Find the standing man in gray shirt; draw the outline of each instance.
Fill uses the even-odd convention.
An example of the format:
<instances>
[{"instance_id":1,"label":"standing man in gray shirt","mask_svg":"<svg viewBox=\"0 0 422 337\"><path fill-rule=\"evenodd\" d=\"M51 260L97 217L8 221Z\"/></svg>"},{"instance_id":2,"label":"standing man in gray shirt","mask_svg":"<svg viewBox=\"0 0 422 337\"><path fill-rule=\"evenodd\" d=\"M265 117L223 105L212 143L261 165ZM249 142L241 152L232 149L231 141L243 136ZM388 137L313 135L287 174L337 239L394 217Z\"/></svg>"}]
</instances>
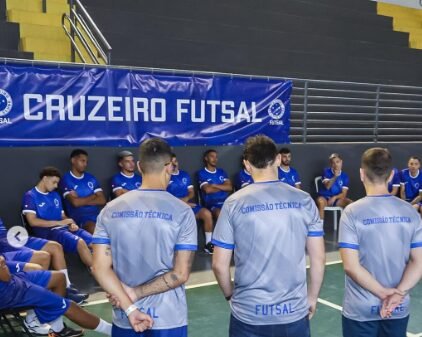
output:
<instances>
[{"instance_id":1,"label":"standing man in gray shirt","mask_svg":"<svg viewBox=\"0 0 422 337\"><path fill-rule=\"evenodd\" d=\"M422 226L420 216L411 205L388 193L388 182L393 174L392 159L388 150L381 148L371 148L364 153L361 160L360 176L365 188L367 196L350 205L343 213L340 223L339 246L346 276L343 310L343 337L405 337L409 316L409 290L417 284L422 275Z\"/></svg>"},{"instance_id":2,"label":"standing man in gray shirt","mask_svg":"<svg viewBox=\"0 0 422 337\"><path fill-rule=\"evenodd\" d=\"M195 217L191 207L166 191L172 172L171 160L172 152L167 142L157 138L151 138L140 145L138 169L142 174L142 184L139 189L130 191L108 203L99 215L93 240L94 252L93 272L100 285L114 298L117 305L113 311L113 329L112 333L114 337L125 337L140 336L136 332L151 328L141 335L145 337L187 337L187 306L184 285L189 276L194 255L197 248L197 227Z\"/></svg>"},{"instance_id":3,"label":"standing man in gray shirt","mask_svg":"<svg viewBox=\"0 0 422 337\"><path fill-rule=\"evenodd\" d=\"M215 246L213 261L213 269L224 296L231 304L231 315L229 337L259 337L263 336L290 337L310 337L309 320L315 312L318 295L322 284L325 265L325 255L322 224L317 207L309 194L293 187L278 180L278 168L281 162L275 143L268 137L260 135L247 139L244 152L244 166L251 173L254 182L235 193L225 201L214 231L212 242ZM306 282L306 259L305 250L308 251L311 263L309 287ZM233 251L236 269L233 286L230 273L230 263Z\"/></svg>"}]
</instances>

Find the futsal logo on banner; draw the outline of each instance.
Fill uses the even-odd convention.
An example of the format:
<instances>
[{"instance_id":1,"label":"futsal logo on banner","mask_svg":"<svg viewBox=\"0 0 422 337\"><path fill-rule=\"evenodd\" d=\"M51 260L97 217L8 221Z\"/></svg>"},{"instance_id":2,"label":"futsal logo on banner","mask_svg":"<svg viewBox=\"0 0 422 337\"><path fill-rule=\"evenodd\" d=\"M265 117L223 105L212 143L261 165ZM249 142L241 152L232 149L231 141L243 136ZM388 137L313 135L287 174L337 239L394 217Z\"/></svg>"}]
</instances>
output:
<instances>
[{"instance_id":1,"label":"futsal logo on banner","mask_svg":"<svg viewBox=\"0 0 422 337\"><path fill-rule=\"evenodd\" d=\"M279 99L274 99L271 103L268 108L268 114L272 119L269 124L272 125L283 125L283 121L281 120L284 115L285 111L285 106L283 102Z\"/></svg>"},{"instance_id":2,"label":"futsal logo on banner","mask_svg":"<svg viewBox=\"0 0 422 337\"><path fill-rule=\"evenodd\" d=\"M11 110L13 106L13 102L11 97L9 93L6 91L2 89L0 89L0 124L11 124L10 118L4 118Z\"/></svg>"}]
</instances>

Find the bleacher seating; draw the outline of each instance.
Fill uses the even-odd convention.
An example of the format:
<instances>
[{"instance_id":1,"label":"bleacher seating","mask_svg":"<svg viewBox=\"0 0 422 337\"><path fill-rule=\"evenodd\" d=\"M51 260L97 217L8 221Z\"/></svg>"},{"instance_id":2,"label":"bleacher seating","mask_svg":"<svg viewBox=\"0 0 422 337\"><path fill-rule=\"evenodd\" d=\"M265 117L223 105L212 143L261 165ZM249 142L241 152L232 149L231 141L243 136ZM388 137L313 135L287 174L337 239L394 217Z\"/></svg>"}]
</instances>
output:
<instances>
[{"instance_id":1,"label":"bleacher seating","mask_svg":"<svg viewBox=\"0 0 422 337\"><path fill-rule=\"evenodd\" d=\"M235 0L227 1L217 0L172 2L163 0L152 1L140 0L82 0L112 46L114 64L185 69L282 76L371 82L420 84L422 71L422 52L410 49L407 33L392 31L392 18L377 15L376 3L368 0L356 0L352 2L343 0L323 0L318 2L307 0L271 0L258 3L252 0Z\"/></svg>"}]
</instances>

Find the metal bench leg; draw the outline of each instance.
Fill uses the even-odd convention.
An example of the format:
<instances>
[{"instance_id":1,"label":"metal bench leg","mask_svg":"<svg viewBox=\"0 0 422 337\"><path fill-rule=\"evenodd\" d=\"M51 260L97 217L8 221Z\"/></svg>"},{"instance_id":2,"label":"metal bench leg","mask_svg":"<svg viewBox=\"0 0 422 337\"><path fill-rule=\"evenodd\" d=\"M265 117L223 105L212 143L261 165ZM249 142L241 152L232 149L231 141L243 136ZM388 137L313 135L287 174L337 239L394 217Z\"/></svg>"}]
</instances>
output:
<instances>
[{"instance_id":1,"label":"metal bench leg","mask_svg":"<svg viewBox=\"0 0 422 337\"><path fill-rule=\"evenodd\" d=\"M334 231L337 231L338 227L338 222L337 217L338 219L337 214L337 210L335 210L334 213Z\"/></svg>"}]
</instances>

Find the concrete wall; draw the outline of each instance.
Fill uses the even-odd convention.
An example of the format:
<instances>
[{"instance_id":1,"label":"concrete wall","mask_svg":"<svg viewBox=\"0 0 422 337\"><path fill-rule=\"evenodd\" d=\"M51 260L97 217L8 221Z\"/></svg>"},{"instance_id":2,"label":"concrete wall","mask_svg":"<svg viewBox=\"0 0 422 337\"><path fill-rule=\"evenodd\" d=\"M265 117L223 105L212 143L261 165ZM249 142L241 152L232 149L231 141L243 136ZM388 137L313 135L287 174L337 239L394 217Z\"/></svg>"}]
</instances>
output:
<instances>
[{"instance_id":1,"label":"concrete wall","mask_svg":"<svg viewBox=\"0 0 422 337\"><path fill-rule=\"evenodd\" d=\"M0 148L1 163L0 168L1 191L0 204L0 216L9 227L20 223L19 213L23 194L37 183L38 174L42 167L49 165L55 166L64 171L68 169L69 155L73 148L61 147L38 147L36 148ZM354 199L361 197L364 191L359 179L359 162L362 151L377 144L290 144L293 155L292 166L298 169L304 189L314 195L314 177L321 174L323 168L328 164L327 159L330 153L337 152L343 156L344 162L344 171L349 174L351 182L350 197ZM107 195L110 191L109 179L117 171L116 160L116 155L121 149L111 148L87 147L89 158L88 170L98 178ZM202 167L202 153L208 148L202 147L179 147L175 148L181 167L191 173L194 179L194 172ZM242 152L242 147L236 146L214 147L219 153L219 166L225 169L232 179L240 169L240 160ZM396 144L378 144L378 146L388 147L393 155L395 166L401 169L406 166L407 158L411 155L422 155L422 143L398 143ZM136 152L136 148L131 148L132 152Z\"/></svg>"}]
</instances>

